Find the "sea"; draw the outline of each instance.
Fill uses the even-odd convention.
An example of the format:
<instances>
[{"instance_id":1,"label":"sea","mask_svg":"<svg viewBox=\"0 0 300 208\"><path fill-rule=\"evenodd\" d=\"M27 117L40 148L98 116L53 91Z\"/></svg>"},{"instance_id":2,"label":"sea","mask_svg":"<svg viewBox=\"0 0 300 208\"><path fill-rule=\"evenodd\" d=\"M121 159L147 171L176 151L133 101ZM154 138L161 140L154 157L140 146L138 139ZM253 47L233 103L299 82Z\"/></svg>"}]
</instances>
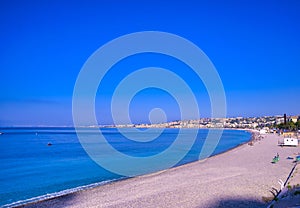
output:
<instances>
[{"instance_id":1,"label":"sea","mask_svg":"<svg viewBox=\"0 0 300 208\"><path fill-rule=\"evenodd\" d=\"M118 180L122 180L128 178L128 176L121 175L110 171L98 164L90 157L81 144L74 128L0 128L1 135L0 136L0 207L9 207L54 197L84 189L98 186ZM99 130L112 147L123 153L132 157L145 157L158 154L166 149L173 144L179 133L179 129L163 129L159 136L154 140L146 142L133 141L127 138L116 128L104 128ZM223 130L223 133L212 155L220 154L248 141L252 138L249 132L241 130ZM189 150L183 149L178 151L185 151L184 157L173 166L177 166L199 160L199 155L209 130L207 129L199 129L195 140L192 146ZM90 128L84 129L86 138L97 136L97 130ZM192 133L187 129L184 133L184 141L190 142ZM146 136L142 129L140 132L134 132L136 138ZM118 162L107 156L107 162ZM152 171L150 166L148 173L157 171L157 166ZM101 151L101 145L99 151Z\"/></svg>"}]
</instances>

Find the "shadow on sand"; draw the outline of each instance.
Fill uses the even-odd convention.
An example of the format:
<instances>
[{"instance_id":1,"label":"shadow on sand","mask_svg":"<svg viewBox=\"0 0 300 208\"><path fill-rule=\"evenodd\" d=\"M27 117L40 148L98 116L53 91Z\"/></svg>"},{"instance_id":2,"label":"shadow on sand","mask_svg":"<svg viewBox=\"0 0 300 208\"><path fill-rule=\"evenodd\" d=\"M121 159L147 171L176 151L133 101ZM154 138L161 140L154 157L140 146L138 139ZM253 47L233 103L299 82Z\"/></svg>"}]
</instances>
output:
<instances>
[{"instance_id":1,"label":"shadow on sand","mask_svg":"<svg viewBox=\"0 0 300 208\"><path fill-rule=\"evenodd\" d=\"M231 198L227 199L222 199L218 201L217 201L209 206L207 207L210 208L265 208L269 205L268 204L261 201L253 200L254 199L240 198ZM205 207L200 205L196 208L200 208Z\"/></svg>"},{"instance_id":2,"label":"shadow on sand","mask_svg":"<svg viewBox=\"0 0 300 208\"><path fill-rule=\"evenodd\" d=\"M268 204L262 202L249 199L243 199L241 198L237 199L231 198L233 199L224 199L217 201L213 203L208 206L202 205L197 206L197 208L266 208ZM43 201L37 203L29 204L25 206L21 206L19 207L32 208L47 208L45 207L58 208L72 206L72 205L76 207L76 206L77 205L73 204L77 194L76 193L73 193L60 197ZM101 206L100 203L99 206Z\"/></svg>"}]
</instances>

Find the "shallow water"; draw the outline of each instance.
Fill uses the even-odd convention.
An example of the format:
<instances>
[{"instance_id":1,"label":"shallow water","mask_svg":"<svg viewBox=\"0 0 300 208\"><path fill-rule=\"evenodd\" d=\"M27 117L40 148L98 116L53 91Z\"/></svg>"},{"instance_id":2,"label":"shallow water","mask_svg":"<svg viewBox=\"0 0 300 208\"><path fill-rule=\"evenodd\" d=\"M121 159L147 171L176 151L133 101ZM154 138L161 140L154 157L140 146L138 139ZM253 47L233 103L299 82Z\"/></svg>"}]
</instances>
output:
<instances>
[{"instance_id":1,"label":"shallow water","mask_svg":"<svg viewBox=\"0 0 300 208\"><path fill-rule=\"evenodd\" d=\"M123 178L124 176L112 173L106 170L97 164L90 158L81 145L73 128L2 128L0 131L4 133L0 137L0 206L48 194L47 197L54 195L58 192L66 190L71 191L89 186L98 185L102 183ZM113 128L102 129L103 136L115 149L124 154L133 157L149 157L161 153L174 143L178 134L179 129L165 129L161 135L153 141L147 142L139 142L130 140L118 132L118 130ZM235 130L224 130L223 134L213 154L217 154L228 150L250 140L251 136L250 132ZM197 137L191 149L185 149L183 144L182 148L178 148L173 154L180 154L183 150L188 152L175 166L198 160L200 152L208 132L208 129L200 129L197 134ZM96 135L94 129L82 129L86 138L94 138ZM192 130L186 129L183 135L184 143L190 141ZM164 169L164 166L153 167L150 165L146 172L156 171L159 169ZM137 133L133 133L128 129L128 134L135 134L136 138L146 136L143 132ZM108 155L105 159L108 163L118 163ZM49 147L48 143L52 143Z\"/></svg>"}]
</instances>

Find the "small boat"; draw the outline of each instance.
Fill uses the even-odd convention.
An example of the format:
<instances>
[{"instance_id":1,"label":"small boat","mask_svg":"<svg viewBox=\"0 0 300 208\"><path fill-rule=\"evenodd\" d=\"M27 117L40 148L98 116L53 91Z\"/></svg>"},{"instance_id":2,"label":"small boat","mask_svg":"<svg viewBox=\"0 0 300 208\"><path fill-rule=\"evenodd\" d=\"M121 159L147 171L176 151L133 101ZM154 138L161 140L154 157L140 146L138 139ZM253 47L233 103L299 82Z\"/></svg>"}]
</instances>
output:
<instances>
[{"instance_id":1,"label":"small boat","mask_svg":"<svg viewBox=\"0 0 300 208\"><path fill-rule=\"evenodd\" d=\"M0 132L0 136L1 135L4 133Z\"/></svg>"},{"instance_id":2,"label":"small boat","mask_svg":"<svg viewBox=\"0 0 300 208\"><path fill-rule=\"evenodd\" d=\"M48 142L47 146L52 146L52 143L50 142Z\"/></svg>"}]
</instances>

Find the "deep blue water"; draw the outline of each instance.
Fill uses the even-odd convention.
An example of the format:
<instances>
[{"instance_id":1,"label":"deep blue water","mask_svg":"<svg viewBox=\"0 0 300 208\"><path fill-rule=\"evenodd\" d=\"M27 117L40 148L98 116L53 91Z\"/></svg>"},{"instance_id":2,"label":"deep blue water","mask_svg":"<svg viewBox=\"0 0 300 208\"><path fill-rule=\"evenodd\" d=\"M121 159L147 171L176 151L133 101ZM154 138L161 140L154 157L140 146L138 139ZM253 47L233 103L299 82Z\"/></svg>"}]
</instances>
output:
<instances>
[{"instance_id":1,"label":"deep blue water","mask_svg":"<svg viewBox=\"0 0 300 208\"><path fill-rule=\"evenodd\" d=\"M53 195L58 192L79 187L83 187L92 184L97 184L123 178L123 176L112 173L99 166L89 157L81 145L73 128L2 128L0 131L4 133L0 137L0 206L49 194ZM127 155L135 157L145 157L157 154L168 148L174 141L178 133L178 129L165 129L161 135L156 139L150 142L141 142L131 141L119 133L117 129L101 129L105 137L114 148ZM218 145L213 154L217 154L223 152L249 140L251 136L249 132L234 130L224 130L223 134ZM208 131L207 129L200 129L197 135L197 139L192 147L181 161L176 165L179 165L198 160L199 155ZM86 138L95 137L95 132L91 129L84 129ZM185 131L184 136L187 141L190 139L189 130ZM113 162L109 156L105 159L109 162ZM46 145L50 142L51 146ZM142 132L139 136L143 136Z\"/></svg>"}]
</instances>

